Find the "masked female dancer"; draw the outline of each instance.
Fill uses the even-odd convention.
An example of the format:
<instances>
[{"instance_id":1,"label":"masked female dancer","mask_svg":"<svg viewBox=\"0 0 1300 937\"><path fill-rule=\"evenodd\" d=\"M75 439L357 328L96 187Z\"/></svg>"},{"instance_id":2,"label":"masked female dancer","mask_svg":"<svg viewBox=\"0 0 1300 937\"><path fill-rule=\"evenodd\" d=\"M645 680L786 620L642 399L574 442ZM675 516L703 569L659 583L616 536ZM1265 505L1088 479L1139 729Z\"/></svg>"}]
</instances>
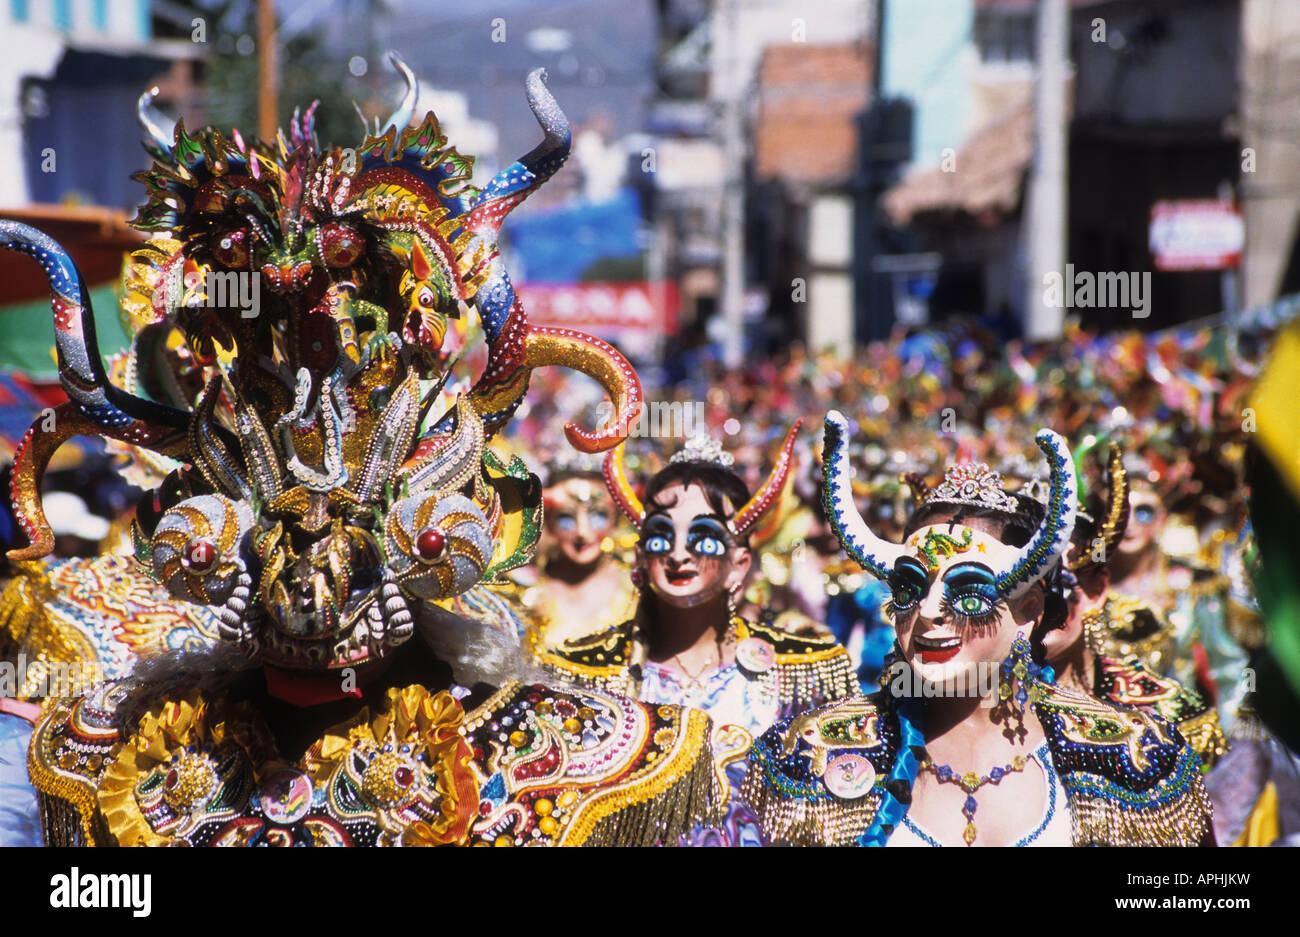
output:
<instances>
[{"instance_id":1,"label":"masked female dancer","mask_svg":"<svg viewBox=\"0 0 1300 937\"><path fill-rule=\"evenodd\" d=\"M636 609L637 592L630 582L628 566L612 551L617 512L605 489L599 461L589 456L592 460L589 465L577 458L555 465L543 493L543 547L545 558L542 573L536 584L516 590L520 617L526 624L523 640L534 656L568 641L606 630L630 618Z\"/></svg>"},{"instance_id":2,"label":"masked female dancer","mask_svg":"<svg viewBox=\"0 0 1300 937\"><path fill-rule=\"evenodd\" d=\"M1193 845L1212 841L1209 804L1200 775L1200 760L1172 725L1141 709L1125 709L1056 687L1030 640L1036 626L1065 616L1064 600L1054 579L1074 525L1077 494L1072 463L1062 438L1046 430L1037 439L1052 468L1048 505L1004 491L999 477L978 462L955 466L908 521L903 545L874 536L848 499L847 420L833 410L826 419L826 505L847 554L891 587L899 660L887 668L882 693L842 701L775 725L754 744L742 796L759 814L766 836L774 842L876 845L1075 845L1098 844Z\"/></svg>"},{"instance_id":3,"label":"masked female dancer","mask_svg":"<svg viewBox=\"0 0 1300 937\"><path fill-rule=\"evenodd\" d=\"M780 493L789 470L798 424L788 433L775 469L752 498L717 441L696 437L646 484L644 505L636 497L624 473L619 449L606 456L606 480L613 498L641 532L632 579L641 592L635 615L605 632L566 644L542 656L545 665L569 682L608 689L646 701L682 704L711 713L717 726L734 725L756 735L780 718L850 694L855 684L847 652L830 637L801 637L737 616L734 606L755 560L747 536Z\"/></svg>"}]
</instances>

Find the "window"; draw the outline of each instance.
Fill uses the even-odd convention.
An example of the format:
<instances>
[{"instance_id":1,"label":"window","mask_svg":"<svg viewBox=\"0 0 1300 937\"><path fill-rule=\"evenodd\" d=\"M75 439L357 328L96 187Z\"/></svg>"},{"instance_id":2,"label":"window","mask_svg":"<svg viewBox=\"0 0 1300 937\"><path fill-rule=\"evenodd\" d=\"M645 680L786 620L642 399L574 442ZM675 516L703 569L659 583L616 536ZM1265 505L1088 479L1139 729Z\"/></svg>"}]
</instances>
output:
<instances>
[{"instance_id":1,"label":"window","mask_svg":"<svg viewBox=\"0 0 1300 937\"><path fill-rule=\"evenodd\" d=\"M28 0L10 0L10 10L12 20L17 23L22 23L27 21L29 17Z\"/></svg>"},{"instance_id":2,"label":"window","mask_svg":"<svg viewBox=\"0 0 1300 937\"><path fill-rule=\"evenodd\" d=\"M1032 62L1034 55L1034 8L1000 9L995 7L976 10L974 28L976 43L982 63L996 63Z\"/></svg>"},{"instance_id":3,"label":"window","mask_svg":"<svg viewBox=\"0 0 1300 937\"><path fill-rule=\"evenodd\" d=\"M68 32L71 28L71 0L54 0L52 7L52 24L58 30L62 32Z\"/></svg>"},{"instance_id":4,"label":"window","mask_svg":"<svg viewBox=\"0 0 1300 937\"><path fill-rule=\"evenodd\" d=\"M92 9L92 18L95 29L100 32L108 32L108 0L93 0Z\"/></svg>"}]
</instances>

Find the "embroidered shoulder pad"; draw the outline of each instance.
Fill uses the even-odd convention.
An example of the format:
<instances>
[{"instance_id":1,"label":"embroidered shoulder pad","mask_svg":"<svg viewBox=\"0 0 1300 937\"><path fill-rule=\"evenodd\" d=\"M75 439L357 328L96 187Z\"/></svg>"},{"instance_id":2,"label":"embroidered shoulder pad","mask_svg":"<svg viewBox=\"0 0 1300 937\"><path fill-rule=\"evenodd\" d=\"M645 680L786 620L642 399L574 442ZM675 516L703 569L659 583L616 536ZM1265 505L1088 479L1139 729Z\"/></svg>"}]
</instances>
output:
<instances>
[{"instance_id":1,"label":"embroidered shoulder pad","mask_svg":"<svg viewBox=\"0 0 1300 937\"><path fill-rule=\"evenodd\" d=\"M639 664L636 645L632 637L633 620L629 620L606 631L566 642L558 647L542 651L538 655L538 661L547 670L566 683L621 693L628 692L632 682L639 679Z\"/></svg>"},{"instance_id":2,"label":"embroidered shoulder pad","mask_svg":"<svg viewBox=\"0 0 1300 937\"><path fill-rule=\"evenodd\" d=\"M1097 696L1123 706L1137 706L1153 711L1174 725L1197 753L1206 769L1213 766L1226 750L1226 740L1221 729L1217 710L1198 693L1172 678L1155 675L1136 657L1121 660L1100 656L1097 660L1095 687Z\"/></svg>"},{"instance_id":3,"label":"embroidered shoulder pad","mask_svg":"<svg viewBox=\"0 0 1300 937\"><path fill-rule=\"evenodd\" d=\"M805 710L857 694L859 688L852 660L842 645L831 635L795 635L770 625L742 621L737 628L737 660L742 668L750 668L754 660L764 660L766 655L753 653L751 646L754 642L761 642L773 648L771 660L779 674L778 696L785 711Z\"/></svg>"},{"instance_id":4,"label":"embroidered shoulder pad","mask_svg":"<svg viewBox=\"0 0 1300 937\"><path fill-rule=\"evenodd\" d=\"M871 823L883 795L882 783L891 771L898 744L898 728L873 697L853 696L777 723L758 739L751 750L741 797L757 812L769 841L799 845L844 845L853 842Z\"/></svg>"},{"instance_id":5,"label":"embroidered shoulder pad","mask_svg":"<svg viewBox=\"0 0 1300 937\"><path fill-rule=\"evenodd\" d=\"M471 831L471 842L498 845L650 845L674 842L698 824L716 823L715 808L718 794L709 739L711 722L705 713L672 705L652 705L598 691L564 691L539 685L509 684L466 717L465 734L480 782L479 816Z\"/></svg>"},{"instance_id":6,"label":"embroidered shoulder pad","mask_svg":"<svg viewBox=\"0 0 1300 937\"><path fill-rule=\"evenodd\" d=\"M48 701L41 717L36 724L28 754L29 775L40 802L46 846L79 846L102 845L108 840L107 831L100 817L96 794L100 777L113 760L113 751L121 739L116 723L116 708L129 696L132 681L102 684L88 695L79 698Z\"/></svg>"},{"instance_id":7,"label":"embroidered shoulder pad","mask_svg":"<svg viewBox=\"0 0 1300 937\"><path fill-rule=\"evenodd\" d=\"M1056 767L1071 798L1075 845L1197 845L1208 829L1211 816L1210 802L1201 779L1199 758L1173 725L1158 715L1141 708L1125 708L1055 686L1043 686L1036 710L1043 724Z\"/></svg>"}]
</instances>

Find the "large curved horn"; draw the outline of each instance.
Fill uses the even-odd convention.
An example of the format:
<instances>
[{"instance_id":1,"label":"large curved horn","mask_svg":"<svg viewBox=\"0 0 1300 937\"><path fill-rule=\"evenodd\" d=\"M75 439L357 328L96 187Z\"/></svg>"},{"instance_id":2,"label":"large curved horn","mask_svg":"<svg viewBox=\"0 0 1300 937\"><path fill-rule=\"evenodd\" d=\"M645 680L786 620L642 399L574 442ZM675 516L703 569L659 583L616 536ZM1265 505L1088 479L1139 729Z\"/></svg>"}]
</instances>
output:
<instances>
[{"instance_id":1,"label":"large curved horn","mask_svg":"<svg viewBox=\"0 0 1300 937\"><path fill-rule=\"evenodd\" d=\"M1122 459L1123 453L1118 443L1111 441L1109 447L1108 472L1108 496L1104 520L1101 527L1100 534L1104 542L1105 555L1109 557L1123 539L1129 519L1129 485Z\"/></svg>"},{"instance_id":2,"label":"large curved horn","mask_svg":"<svg viewBox=\"0 0 1300 937\"><path fill-rule=\"evenodd\" d=\"M184 430L190 421L188 412L136 397L119 389L108 380L98 345L90 296L81 275L67 251L51 238L35 228L13 221L0 221L0 248L27 254L40 263L53 293L52 302L60 380L70 400L87 418L119 439L145 446L167 435L165 429Z\"/></svg>"},{"instance_id":3,"label":"large curved horn","mask_svg":"<svg viewBox=\"0 0 1300 937\"><path fill-rule=\"evenodd\" d=\"M466 226L472 233L487 237L498 231L505 216L552 176L566 161L570 151L571 133L567 118L545 85L546 71L539 68L530 73L526 80L526 90L529 106L544 133L542 142L518 160L498 173L484 188L469 215Z\"/></svg>"},{"instance_id":4,"label":"large curved horn","mask_svg":"<svg viewBox=\"0 0 1300 937\"><path fill-rule=\"evenodd\" d=\"M51 411L38 416L16 448L10 486L10 496L15 516L30 542L29 547L8 551L8 557L15 561L35 559L48 555L54 549L54 533L43 510L41 493L43 477L53 454L63 443L76 436L106 436L145 445L150 449L169 455L184 456L186 452L185 434L167 430L164 435L146 442L125 439L111 430L107 430L88 419L70 403L63 403Z\"/></svg>"},{"instance_id":5,"label":"large curved horn","mask_svg":"<svg viewBox=\"0 0 1300 937\"><path fill-rule=\"evenodd\" d=\"M773 469L764 482L745 505L736 514L731 524L734 533L739 537L745 536L772 506L781 494L793 464L793 449L803 419L799 418L795 421L786 436Z\"/></svg>"},{"instance_id":6,"label":"large curved horn","mask_svg":"<svg viewBox=\"0 0 1300 937\"><path fill-rule=\"evenodd\" d=\"M140 95L137 101L137 118L142 128L156 145L165 153L169 153L174 145L175 120L167 117L155 106L154 102L159 92L159 88L155 86Z\"/></svg>"},{"instance_id":7,"label":"large curved horn","mask_svg":"<svg viewBox=\"0 0 1300 937\"><path fill-rule=\"evenodd\" d=\"M614 418L607 428L588 431L572 423L565 425L565 435L574 448L586 453L595 453L610 449L626 439L632 422L638 417L642 404L642 388L636 371L623 355L606 342L576 330L533 325L525 338L525 367L530 370L543 366L558 365L571 368L596 380L606 392L614 406Z\"/></svg>"},{"instance_id":8,"label":"large curved horn","mask_svg":"<svg viewBox=\"0 0 1300 937\"><path fill-rule=\"evenodd\" d=\"M633 525L639 529L644 520L644 508L627 478L623 461L624 445L620 444L606 453L603 463L603 472L606 486L614 502Z\"/></svg>"},{"instance_id":9,"label":"large curved horn","mask_svg":"<svg viewBox=\"0 0 1300 937\"><path fill-rule=\"evenodd\" d=\"M848 444L848 421L840 412L833 410L827 413L824 424L823 478L823 501L827 516L843 550L866 571L882 580L888 578L896 560L907 552L903 546L883 540L872 532L858 511L853 501L847 452Z\"/></svg>"},{"instance_id":10,"label":"large curved horn","mask_svg":"<svg viewBox=\"0 0 1300 937\"><path fill-rule=\"evenodd\" d=\"M413 116L419 89L418 80L412 71L395 51L390 51L388 55L389 61L402 75L406 82L407 89L400 103L384 125L379 129L378 136L382 136L390 129L394 129L398 136L410 125Z\"/></svg>"},{"instance_id":11,"label":"large curved horn","mask_svg":"<svg viewBox=\"0 0 1300 937\"><path fill-rule=\"evenodd\" d=\"M997 588L1003 596L1013 599L1022 594L1047 573L1070 539L1073 531L1078 503L1077 479L1073 460L1066 441L1052 430L1041 429L1036 437L1036 442L1048 461L1050 473L1050 489L1045 515L1038 529L1027 545L1021 549L1009 570L997 575Z\"/></svg>"}]
</instances>

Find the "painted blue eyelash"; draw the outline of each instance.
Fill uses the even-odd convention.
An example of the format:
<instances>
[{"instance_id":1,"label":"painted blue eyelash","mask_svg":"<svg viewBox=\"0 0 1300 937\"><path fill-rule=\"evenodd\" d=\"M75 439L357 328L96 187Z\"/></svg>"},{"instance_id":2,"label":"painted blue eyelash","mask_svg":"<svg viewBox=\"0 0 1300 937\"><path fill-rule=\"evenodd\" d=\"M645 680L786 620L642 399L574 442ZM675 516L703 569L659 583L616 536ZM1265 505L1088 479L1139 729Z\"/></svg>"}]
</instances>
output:
<instances>
[{"instance_id":1,"label":"painted blue eyelash","mask_svg":"<svg viewBox=\"0 0 1300 937\"><path fill-rule=\"evenodd\" d=\"M944 614L953 618L963 629L980 630L987 628L997 620L1000 601L996 587L971 584L956 590L946 590L940 601L940 608ZM977 597L985 603L985 610L973 615L959 611L956 604L966 597Z\"/></svg>"}]
</instances>

